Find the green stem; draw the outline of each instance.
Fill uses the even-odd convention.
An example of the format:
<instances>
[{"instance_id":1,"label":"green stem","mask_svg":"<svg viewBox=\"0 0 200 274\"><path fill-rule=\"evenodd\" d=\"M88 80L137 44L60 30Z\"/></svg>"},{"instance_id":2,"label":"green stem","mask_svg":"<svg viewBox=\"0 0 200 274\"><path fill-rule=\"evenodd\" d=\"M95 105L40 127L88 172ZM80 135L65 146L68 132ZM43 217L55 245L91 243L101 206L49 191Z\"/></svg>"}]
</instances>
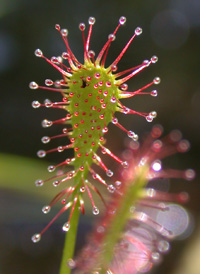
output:
<instances>
[{"instance_id":1,"label":"green stem","mask_svg":"<svg viewBox=\"0 0 200 274\"><path fill-rule=\"evenodd\" d=\"M105 274L107 269L113 258L115 245L119 240L122 234L124 228L130 216L130 208L135 204L138 199L138 195L141 190L146 184L147 183L146 176L146 167L142 167L139 171L134 181L129 184L118 205L117 211L111 220L110 224L108 227L108 229L103 241L103 248L99 262L100 262L101 268L100 274Z\"/></svg>"},{"instance_id":2,"label":"green stem","mask_svg":"<svg viewBox=\"0 0 200 274\"><path fill-rule=\"evenodd\" d=\"M64 246L62 259L60 269L60 274L69 274L71 273L71 269L68 266L68 261L73 258L74 254L75 246L76 242L76 238L79 220L80 210L78 209L78 205L77 202L72 216L70 222L70 228L66 235Z\"/></svg>"},{"instance_id":3,"label":"green stem","mask_svg":"<svg viewBox=\"0 0 200 274\"><path fill-rule=\"evenodd\" d=\"M66 235L63 251L63 254L60 267L60 274L69 274L71 273L71 269L68 265L70 259L73 259L74 255L75 247L76 243L76 239L79 221L80 211L79 207L80 205L78 200L75 205L74 209L72 209L72 215L70 221L70 228ZM89 168L85 168L84 172L81 171L77 172L77 173L74 179L74 185L76 188L72 196L72 201L79 195L81 195L80 191L79 191L82 184L82 180L83 180L87 177L88 169ZM79 168L75 164L74 169L76 170Z\"/></svg>"}]
</instances>

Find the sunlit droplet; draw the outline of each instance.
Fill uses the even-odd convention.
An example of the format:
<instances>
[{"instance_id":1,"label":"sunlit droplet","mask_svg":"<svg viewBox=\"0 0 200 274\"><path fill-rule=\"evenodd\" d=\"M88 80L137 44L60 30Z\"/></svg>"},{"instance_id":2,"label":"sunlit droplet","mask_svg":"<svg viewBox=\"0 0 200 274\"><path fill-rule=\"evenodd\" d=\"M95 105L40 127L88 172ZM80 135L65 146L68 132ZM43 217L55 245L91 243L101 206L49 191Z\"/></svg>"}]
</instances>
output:
<instances>
[{"instance_id":1,"label":"sunlit droplet","mask_svg":"<svg viewBox=\"0 0 200 274\"><path fill-rule=\"evenodd\" d=\"M43 186L44 182L43 180L39 179L35 181L35 185L38 187Z\"/></svg>"},{"instance_id":2,"label":"sunlit droplet","mask_svg":"<svg viewBox=\"0 0 200 274\"><path fill-rule=\"evenodd\" d=\"M135 33L137 36L142 34L142 28L141 27L137 27L135 30Z\"/></svg>"},{"instance_id":3,"label":"sunlit droplet","mask_svg":"<svg viewBox=\"0 0 200 274\"><path fill-rule=\"evenodd\" d=\"M164 253L168 252L170 248L170 246L169 242L164 240L160 240L157 245L157 247L159 251L159 252Z\"/></svg>"},{"instance_id":4,"label":"sunlit droplet","mask_svg":"<svg viewBox=\"0 0 200 274\"><path fill-rule=\"evenodd\" d=\"M151 61L152 63L156 63L158 61L158 57L154 55L154 56L151 57Z\"/></svg>"},{"instance_id":5,"label":"sunlit droplet","mask_svg":"<svg viewBox=\"0 0 200 274\"><path fill-rule=\"evenodd\" d=\"M34 243L35 243L39 242L41 238L41 234L34 234L31 239Z\"/></svg>"},{"instance_id":6,"label":"sunlit droplet","mask_svg":"<svg viewBox=\"0 0 200 274\"><path fill-rule=\"evenodd\" d=\"M162 168L162 164L160 160L155 160L157 161L154 161L152 165L152 169L157 172L161 170Z\"/></svg>"},{"instance_id":7,"label":"sunlit droplet","mask_svg":"<svg viewBox=\"0 0 200 274\"><path fill-rule=\"evenodd\" d=\"M43 144L44 143L45 144L50 142L50 137L46 136L43 136L41 140Z\"/></svg>"},{"instance_id":8,"label":"sunlit droplet","mask_svg":"<svg viewBox=\"0 0 200 274\"><path fill-rule=\"evenodd\" d=\"M49 168L47 168L49 172L53 172L55 170L55 166L51 165L49 166L47 167Z\"/></svg>"},{"instance_id":9,"label":"sunlit droplet","mask_svg":"<svg viewBox=\"0 0 200 274\"><path fill-rule=\"evenodd\" d=\"M38 89L39 86L38 85L36 82L32 81L31 83L30 81L29 88L32 89Z\"/></svg>"},{"instance_id":10,"label":"sunlit droplet","mask_svg":"<svg viewBox=\"0 0 200 274\"><path fill-rule=\"evenodd\" d=\"M120 25L124 25L126 22L126 17L122 16L119 18L119 21Z\"/></svg>"},{"instance_id":11,"label":"sunlit droplet","mask_svg":"<svg viewBox=\"0 0 200 274\"><path fill-rule=\"evenodd\" d=\"M37 152L37 156L40 158L42 158L46 156L46 152L44 150L40 150Z\"/></svg>"},{"instance_id":12,"label":"sunlit droplet","mask_svg":"<svg viewBox=\"0 0 200 274\"><path fill-rule=\"evenodd\" d=\"M161 80L160 77L155 77L153 80L154 84L160 84Z\"/></svg>"},{"instance_id":13,"label":"sunlit droplet","mask_svg":"<svg viewBox=\"0 0 200 274\"><path fill-rule=\"evenodd\" d=\"M94 215L98 215L99 213L99 209L97 207L93 207L93 211L92 211Z\"/></svg>"},{"instance_id":14,"label":"sunlit droplet","mask_svg":"<svg viewBox=\"0 0 200 274\"><path fill-rule=\"evenodd\" d=\"M115 187L111 184L112 185L108 185L107 189L110 193L114 193L115 189Z\"/></svg>"},{"instance_id":15,"label":"sunlit droplet","mask_svg":"<svg viewBox=\"0 0 200 274\"><path fill-rule=\"evenodd\" d=\"M42 57L43 55L43 53L40 49L36 49L35 52L34 52L36 57Z\"/></svg>"},{"instance_id":16,"label":"sunlit droplet","mask_svg":"<svg viewBox=\"0 0 200 274\"><path fill-rule=\"evenodd\" d=\"M43 213L46 214L50 212L51 208L49 205L47 205L43 207L42 210Z\"/></svg>"},{"instance_id":17,"label":"sunlit droplet","mask_svg":"<svg viewBox=\"0 0 200 274\"><path fill-rule=\"evenodd\" d=\"M62 230L66 232L69 231L70 227L70 226L69 222L67 222L63 225Z\"/></svg>"},{"instance_id":18,"label":"sunlit droplet","mask_svg":"<svg viewBox=\"0 0 200 274\"><path fill-rule=\"evenodd\" d=\"M124 168L128 168L129 166L128 162L126 161L122 162L121 164Z\"/></svg>"},{"instance_id":19,"label":"sunlit droplet","mask_svg":"<svg viewBox=\"0 0 200 274\"><path fill-rule=\"evenodd\" d=\"M53 123L51 123L53 122L46 119L45 118L42 122L42 127L46 128L52 126Z\"/></svg>"},{"instance_id":20,"label":"sunlit droplet","mask_svg":"<svg viewBox=\"0 0 200 274\"><path fill-rule=\"evenodd\" d=\"M113 172L111 170L107 170L106 173L106 174L108 177L112 177L113 176Z\"/></svg>"},{"instance_id":21,"label":"sunlit droplet","mask_svg":"<svg viewBox=\"0 0 200 274\"><path fill-rule=\"evenodd\" d=\"M39 101L33 101L32 103L32 107L35 108L39 108L41 105Z\"/></svg>"},{"instance_id":22,"label":"sunlit droplet","mask_svg":"<svg viewBox=\"0 0 200 274\"><path fill-rule=\"evenodd\" d=\"M96 20L94 17L89 17L88 22L90 25L94 25Z\"/></svg>"}]
</instances>

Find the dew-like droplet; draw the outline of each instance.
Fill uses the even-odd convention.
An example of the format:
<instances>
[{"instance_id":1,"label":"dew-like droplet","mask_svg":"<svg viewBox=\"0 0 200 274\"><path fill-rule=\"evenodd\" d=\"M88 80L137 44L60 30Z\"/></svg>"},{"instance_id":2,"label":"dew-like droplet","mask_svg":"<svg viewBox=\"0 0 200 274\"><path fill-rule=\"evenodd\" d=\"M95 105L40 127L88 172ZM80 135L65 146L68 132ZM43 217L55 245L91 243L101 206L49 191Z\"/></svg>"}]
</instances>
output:
<instances>
[{"instance_id":1,"label":"dew-like droplet","mask_svg":"<svg viewBox=\"0 0 200 274\"><path fill-rule=\"evenodd\" d=\"M112 122L113 124L117 124L118 123L118 119L115 117L113 117Z\"/></svg>"},{"instance_id":2,"label":"dew-like droplet","mask_svg":"<svg viewBox=\"0 0 200 274\"><path fill-rule=\"evenodd\" d=\"M153 80L154 84L160 84L161 80L160 77L155 77Z\"/></svg>"},{"instance_id":3,"label":"dew-like droplet","mask_svg":"<svg viewBox=\"0 0 200 274\"><path fill-rule=\"evenodd\" d=\"M49 99L45 99L44 102L45 106L46 104L50 104L51 102L51 100Z\"/></svg>"},{"instance_id":4,"label":"dew-like droplet","mask_svg":"<svg viewBox=\"0 0 200 274\"><path fill-rule=\"evenodd\" d=\"M151 96L156 97L158 94L157 90L152 90L150 94Z\"/></svg>"},{"instance_id":5,"label":"dew-like droplet","mask_svg":"<svg viewBox=\"0 0 200 274\"><path fill-rule=\"evenodd\" d=\"M61 87L60 86L60 82L61 81L57 80L54 82L54 86L57 88Z\"/></svg>"},{"instance_id":6,"label":"dew-like droplet","mask_svg":"<svg viewBox=\"0 0 200 274\"><path fill-rule=\"evenodd\" d=\"M43 207L42 210L43 213L46 214L50 212L51 208L49 205L47 205Z\"/></svg>"},{"instance_id":7,"label":"dew-like droplet","mask_svg":"<svg viewBox=\"0 0 200 274\"><path fill-rule=\"evenodd\" d=\"M59 31L60 31L60 25L59 24L55 24L55 29Z\"/></svg>"},{"instance_id":8,"label":"dew-like droplet","mask_svg":"<svg viewBox=\"0 0 200 274\"><path fill-rule=\"evenodd\" d=\"M102 115L99 115L99 117L102 121L104 118L104 114L100 114Z\"/></svg>"},{"instance_id":9,"label":"dew-like droplet","mask_svg":"<svg viewBox=\"0 0 200 274\"><path fill-rule=\"evenodd\" d=\"M155 111L153 111L148 114L154 118L158 117L157 116L157 112Z\"/></svg>"},{"instance_id":10,"label":"dew-like droplet","mask_svg":"<svg viewBox=\"0 0 200 274\"><path fill-rule=\"evenodd\" d=\"M41 140L43 144L44 143L45 144L50 142L50 137L46 136L43 136Z\"/></svg>"},{"instance_id":11,"label":"dew-like droplet","mask_svg":"<svg viewBox=\"0 0 200 274\"><path fill-rule=\"evenodd\" d=\"M108 87L108 88L112 86L110 85L112 85L110 81L106 81L106 87ZM115 98L114 96L113 98Z\"/></svg>"},{"instance_id":12,"label":"dew-like droplet","mask_svg":"<svg viewBox=\"0 0 200 274\"><path fill-rule=\"evenodd\" d=\"M58 63L62 63L63 61L61 56L57 56ZM64 81L65 80L61 80L60 83Z\"/></svg>"},{"instance_id":13,"label":"dew-like droplet","mask_svg":"<svg viewBox=\"0 0 200 274\"><path fill-rule=\"evenodd\" d=\"M83 193L85 192L85 187L83 186L81 187L80 188L80 192Z\"/></svg>"},{"instance_id":14,"label":"dew-like droplet","mask_svg":"<svg viewBox=\"0 0 200 274\"><path fill-rule=\"evenodd\" d=\"M154 263L158 263L160 260L160 254L157 252L152 252L151 257L151 258Z\"/></svg>"},{"instance_id":15,"label":"dew-like droplet","mask_svg":"<svg viewBox=\"0 0 200 274\"><path fill-rule=\"evenodd\" d=\"M142 157L139 163L139 166L143 166L147 163L148 159L148 157Z\"/></svg>"},{"instance_id":16,"label":"dew-like droplet","mask_svg":"<svg viewBox=\"0 0 200 274\"><path fill-rule=\"evenodd\" d=\"M103 103L101 106L102 109L106 109L106 105L107 107L106 103ZM107 95L106 94L106 96L107 96Z\"/></svg>"},{"instance_id":17,"label":"dew-like droplet","mask_svg":"<svg viewBox=\"0 0 200 274\"><path fill-rule=\"evenodd\" d=\"M128 162L126 161L122 162L121 164L124 168L128 168L129 166Z\"/></svg>"},{"instance_id":18,"label":"dew-like droplet","mask_svg":"<svg viewBox=\"0 0 200 274\"><path fill-rule=\"evenodd\" d=\"M148 60L143 60L142 64L144 64L142 65L148 67L150 65L150 61Z\"/></svg>"},{"instance_id":19,"label":"dew-like droplet","mask_svg":"<svg viewBox=\"0 0 200 274\"><path fill-rule=\"evenodd\" d=\"M121 181L115 181L115 185L118 190L120 188L122 184Z\"/></svg>"},{"instance_id":20,"label":"dew-like droplet","mask_svg":"<svg viewBox=\"0 0 200 274\"><path fill-rule=\"evenodd\" d=\"M36 82L32 81L31 83L30 81L29 88L32 89L38 89L39 86L38 85Z\"/></svg>"},{"instance_id":21,"label":"dew-like droplet","mask_svg":"<svg viewBox=\"0 0 200 274\"><path fill-rule=\"evenodd\" d=\"M39 101L33 101L32 103L32 107L35 108L39 108L41 105Z\"/></svg>"},{"instance_id":22,"label":"dew-like droplet","mask_svg":"<svg viewBox=\"0 0 200 274\"><path fill-rule=\"evenodd\" d=\"M163 146L163 142L160 140L155 140L152 145L152 147L155 152L159 152Z\"/></svg>"},{"instance_id":23,"label":"dew-like droplet","mask_svg":"<svg viewBox=\"0 0 200 274\"><path fill-rule=\"evenodd\" d=\"M152 166L151 166L154 171L157 172L161 170L162 168L162 164L160 160L155 160L152 164Z\"/></svg>"},{"instance_id":24,"label":"dew-like droplet","mask_svg":"<svg viewBox=\"0 0 200 274\"><path fill-rule=\"evenodd\" d=\"M42 121L42 127L46 128L52 126L53 122L49 120L45 119Z\"/></svg>"},{"instance_id":25,"label":"dew-like droplet","mask_svg":"<svg viewBox=\"0 0 200 274\"><path fill-rule=\"evenodd\" d=\"M86 30L85 29L85 24L84 23L80 23L79 25L79 29L82 31Z\"/></svg>"},{"instance_id":26,"label":"dew-like droplet","mask_svg":"<svg viewBox=\"0 0 200 274\"><path fill-rule=\"evenodd\" d=\"M130 109L126 107L124 109L123 107L123 112L125 115L129 113L130 111Z\"/></svg>"},{"instance_id":27,"label":"dew-like droplet","mask_svg":"<svg viewBox=\"0 0 200 274\"><path fill-rule=\"evenodd\" d=\"M136 210L136 207L135 206L131 206L129 210L131 214L134 214Z\"/></svg>"},{"instance_id":28,"label":"dew-like droplet","mask_svg":"<svg viewBox=\"0 0 200 274\"><path fill-rule=\"evenodd\" d=\"M158 61L158 57L154 55L154 56L151 57L151 61L152 63L156 63Z\"/></svg>"},{"instance_id":29,"label":"dew-like droplet","mask_svg":"<svg viewBox=\"0 0 200 274\"><path fill-rule=\"evenodd\" d=\"M99 210L95 205L93 208L93 211L92 211L94 215L98 215L99 214Z\"/></svg>"},{"instance_id":30,"label":"dew-like droplet","mask_svg":"<svg viewBox=\"0 0 200 274\"><path fill-rule=\"evenodd\" d=\"M98 79L101 77L100 73L95 73L95 78Z\"/></svg>"},{"instance_id":31,"label":"dew-like droplet","mask_svg":"<svg viewBox=\"0 0 200 274\"><path fill-rule=\"evenodd\" d=\"M64 59L68 59L69 55L67 52L63 52L62 55L63 60Z\"/></svg>"},{"instance_id":32,"label":"dew-like droplet","mask_svg":"<svg viewBox=\"0 0 200 274\"><path fill-rule=\"evenodd\" d=\"M183 153L189 150L190 146L190 144L188 140L181 140L178 144L177 148L179 152L182 152Z\"/></svg>"},{"instance_id":33,"label":"dew-like droplet","mask_svg":"<svg viewBox=\"0 0 200 274\"><path fill-rule=\"evenodd\" d=\"M153 138L158 138L162 135L163 131L164 130L162 126L158 124L158 125L153 126L152 131L151 129L151 134Z\"/></svg>"},{"instance_id":34,"label":"dew-like droplet","mask_svg":"<svg viewBox=\"0 0 200 274\"><path fill-rule=\"evenodd\" d=\"M101 154L106 154L107 153L107 149L103 147L101 151L103 153Z\"/></svg>"},{"instance_id":35,"label":"dew-like droplet","mask_svg":"<svg viewBox=\"0 0 200 274\"><path fill-rule=\"evenodd\" d=\"M53 172L55 170L55 166L51 165L49 166L47 167L49 168L47 168L49 172Z\"/></svg>"},{"instance_id":36,"label":"dew-like droplet","mask_svg":"<svg viewBox=\"0 0 200 274\"><path fill-rule=\"evenodd\" d=\"M114 41L116 38L117 37L113 34L109 34L108 37L109 40Z\"/></svg>"},{"instance_id":37,"label":"dew-like droplet","mask_svg":"<svg viewBox=\"0 0 200 274\"><path fill-rule=\"evenodd\" d=\"M106 174L108 177L112 177L113 176L113 172L111 170L107 170L106 173Z\"/></svg>"},{"instance_id":38,"label":"dew-like droplet","mask_svg":"<svg viewBox=\"0 0 200 274\"><path fill-rule=\"evenodd\" d=\"M45 85L48 86L52 86L54 82L50 79L46 79L45 81Z\"/></svg>"},{"instance_id":39,"label":"dew-like droplet","mask_svg":"<svg viewBox=\"0 0 200 274\"><path fill-rule=\"evenodd\" d=\"M57 64L59 64L58 58L54 56L52 57L51 58L51 62Z\"/></svg>"},{"instance_id":40,"label":"dew-like droplet","mask_svg":"<svg viewBox=\"0 0 200 274\"><path fill-rule=\"evenodd\" d=\"M138 141L139 136L136 134L135 134L133 138L132 137L133 141Z\"/></svg>"},{"instance_id":41,"label":"dew-like droplet","mask_svg":"<svg viewBox=\"0 0 200 274\"><path fill-rule=\"evenodd\" d=\"M128 131L128 134L127 132L128 137L135 141L139 140L138 139L138 135L136 134L132 131Z\"/></svg>"},{"instance_id":42,"label":"dew-like droplet","mask_svg":"<svg viewBox=\"0 0 200 274\"><path fill-rule=\"evenodd\" d=\"M151 188L147 188L146 191L146 195L151 198L154 198L155 197L157 192L156 191L155 189Z\"/></svg>"},{"instance_id":43,"label":"dew-like droplet","mask_svg":"<svg viewBox=\"0 0 200 274\"><path fill-rule=\"evenodd\" d=\"M64 206L66 203L66 199L62 199L61 202Z\"/></svg>"},{"instance_id":44,"label":"dew-like droplet","mask_svg":"<svg viewBox=\"0 0 200 274\"><path fill-rule=\"evenodd\" d=\"M40 158L42 158L46 156L46 152L44 150L40 150L37 152L37 156Z\"/></svg>"},{"instance_id":45,"label":"dew-like droplet","mask_svg":"<svg viewBox=\"0 0 200 274\"><path fill-rule=\"evenodd\" d=\"M89 17L88 22L90 25L94 25L96 20L94 17Z\"/></svg>"},{"instance_id":46,"label":"dew-like droplet","mask_svg":"<svg viewBox=\"0 0 200 274\"><path fill-rule=\"evenodd\" d=\"M72 259L68 259L67 264L70 269L74 269L76 265L76 262Z\"/></svg>"},{"instance_id":47,"label":"dew-like droplet","mask_svg":"<svg viewBox=\"0 0 200 274\"><path fill-rule=\"evenodd\" d=\"M146 117L147 122L152 122L153 121L153 117L149 115L147 116Z\"/></svg>"},{"instance_id":48,"label":"dew-like droplet","mask_svg":"<svg viewBox=\"0 0 200 274\"><path fill-rule=\"evenodd\" d=\"M53 104L49 99L45 99L44 102L45 107L48 108L52 107L53 105Z\"/></svg>"},{"instance_id":49,"label":"dew-like droplet","mask_svg":"<svg viewBox=\"0 0 200 274\"><path fill-rule=\"evenodd\" d=\"M181 140L182 136L182 135L181 131L177 130L172 130L169 135L170 140L175 143Z\"/></svg>"},{"instance_id":50,"label":"dew-like droplet","mask_svg":"<svg viewBox=\"0 0 200 274\"><path fill-rule=\"evenodd\" d=\"M102 129L102 133L107 133L108 132L108 128L106 126Z\"/></svg>"},{"instance_id":51,"label":"dew-like droplet","mask_svg":"<svg viewBox=\"0 0 200 274\"><path fill-rule=\"evenodd\" d=\"M88 51L88 57L90 58L94 58L95 56L95 52L93 50L89 50L91 51Z\"/></svg>"},{"instance_id":52,"label":"dew-like droplet","mask_svg":"<svg viewBox=\"0 0 200 274\"><path fill-rule=\"evenodd\" d=\"M56 187L61 183L57 180L55 181L51 184L55 187Z\"/></svg>"},{"instance_id":53,"label":"dew-like droplet","mask_svg":"<svg viewBox=\"0 0 200 274\"><path fill-rule=\"evenodd\" d=\"M157 247L159 251L159 252L164 253L168 252L170 248L170 246L169 242L164 240L160 240L157 245Z\"/></svg>"},{"instance_id":54,"label":"dew-like droplet","mask_svg":"<svg viewBox=\"0 0 200 274\"><path fill-rule=\"evenodd\" d=\"M128 84L124 83L119 87L124 91L126 91L128 88Z\"/></svg>"},{"instance_id":55,"label":"dew-like droplet","mask_svg":"<svg viewBox=\"0 0 200 274\"><path fill-rule=\"evenodd\" d=\"M36 57L42 57L43 56L43 52L39 49L36 49L34 53Z\"/></svg>"},{"instance_id":56,"label":"dew-like droplet","mask_svg":"<svg viewBox=\"0 0 200 274\"><path fill-rule=\"evenodd\" d=\"M133 131L128 131L127 135L128 133L128 137L133 138L135 134Z\"/></svg>"},{"instance_id":57,"label":"dew-like droplet","mask_svg":"<svg viewBox=\"0 0 200 274\"><path fill-rule=\"evenodd\" d=\"M41 239L41 234L34 234L31 239L34 243L36 243L40 241Z\"/></svg>"},{"instance_id":58,"label":"dew-like droplet","mask_svg":"<svg viewBox=\"0 0 200 274\"><path fill-rule=\"evenodd\" d=\"M135 33L137 36L142 34L142 28L141 27L137 27L135 30Z\"/></svg>"},{"instance_id":59,"label":"dew-like droplet","mask_svg":"<svg viewBox=\"0 0 200 274\"><path fill-rule=\"evenodd\" d=\"M103 94L106 98L108 94L108 93L107 89L106 91L103 92Z\"/></svg>"},{"instance_id":60,"label":"dew-like droplet","mask_svg":"<svg viewBox=\"0 0 200 274\"><path fill-rule=\"evenodd\" d=\"M58 152L63 152L64 150L63 146L59 146L57 149Z\"/></svg>"},{"instance_id":61,"label":"dew-like droplet","mask_svg":"<svg viewBox=\"0 0 200 274\"><path fill-rule=\"evenodd\" d=\"M105 229L103 225L99 225L96 229L97 233L102 233L100 234L104 233Z\"/></svg>"},{"instance_id":62,"label":"dew-like droplet","mask_svg":"<svg viewBox=\"0 0 200 274\"><path fill-rule=\"evenodd\" d=\"M63 37L67 37L68 33L68 30L67 29L63 29L62 28L61 33Z\"/></svg>"},{"instance_id":63,"label":"dew-like droplet","mask_svg":"<svg viewBox=\"0 0 200 274\"><path fill-rule=\"evenodd\" d=\"M119 18L119 23L120 25L124 25L126 22L126 17L122 16Z\"/></svg>"},{"instance_id":64,"label":"dew-like droplet","mask_svg":"<svg viewBox=\"0 0 200 274\"><path fill-rule=\"evenodd\" d=\"M63 225L62 230L66 232L69 231L70 227L70 226L69 222L67 222Z\"/></svg>"},{"instance_id":65,"label":"dew-like droplet","mask_svg":"<svg viewBox=\"0 0 200 274\"><path fill-rule=\"evenodd\" d=\"M185 172L185 176L186 180L192 180L195 178L195 174L196 175L194 170L192 169L187 169Z\"/></svg>"},{"instance_id":66,"label":"dew-like droplet","mask_svg":"<svg viewBox=\"0 0 200 274\"><path fill-rule=\"evenodd\" d=\"M116 65L112 65L111 67L111 71L114 72L116 72L118 68Z\"/></svg>"},{"instance_id":67,"label":"dew-like droplet","mask_svg":"<svg viewBox=\"0 0 200 274\"><path fill-rule=\"evenodd\" d=\"M38 187L39 187L43 186L44 182L43 180L39 179L35 181L35 185Z\"/></svg>"},{"instance_id":68,"label":"dew-like droplet","mask_svg":"<svg viewBox=\"0 0 200 274\"><path fill-rule=\"evenodd\" d=\"M111 184L109 185L108 185L107 189L110 193L114 193L115 189L115 187Z\"/></svg>"}]
</instances>

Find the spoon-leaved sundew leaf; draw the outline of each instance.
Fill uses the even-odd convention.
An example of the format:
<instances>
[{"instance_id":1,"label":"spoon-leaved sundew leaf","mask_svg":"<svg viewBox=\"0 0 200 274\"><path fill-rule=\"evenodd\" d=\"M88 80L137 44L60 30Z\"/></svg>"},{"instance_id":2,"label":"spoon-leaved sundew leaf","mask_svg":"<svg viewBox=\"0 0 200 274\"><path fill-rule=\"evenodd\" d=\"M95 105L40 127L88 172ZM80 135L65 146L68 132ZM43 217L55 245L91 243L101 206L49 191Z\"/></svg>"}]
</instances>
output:
<instances>
[{"instance_id":1,"label":"spoon-leaved sundew leaf","mask_svg":"<svg viewBox=\"0 0 200 274\"><path fill-rule=\"evenodd\" d=\"M122 104L121 100L143 94L153 96L157 96L157 90L149 88L160 83L160 78L156 76L153 80L137 90L132 91L128 89L127 81L150 65L157 62L158 58L154 55L148 60L144 60L138 65L119 72L117 65L134 39L142 33L142 29L138 26L129 40L123 47L121 52L109 66L105 67L106 58L111 45L116 38L117 31L126 23L126 18L121 16L117 26L112 33L108 35L108 40L97 55L90 48L90 41L92 37L92 32L95 21L95 17L90 17L88 21L89 25L89 29L86 36L85 31L86 27L84 23L80 23L79 28L83 36L84 59L83 64L76 58L70 47L68 40L68 33L67 29L61 29L60 25L56 24L55 28L60 34L66 47L66 51L59 56L48 59L40 49L36 49L35 55L43 59L56 69L61 75L61 79L56 81L49 79L45 79L45 86L41 86L35 82L31 82L29 86L32 90L48 90L53 93L58 93L62 96L60 102L54 102L47 99L42 103L35 101L31 105L36 109L42 107L56 109L62 109L65 113L60 119L52 121L47 119L42 120L42 127L47 128L60 123L64 129L55 136L45 136L41 139L44 144L48 143L53 139L59 138L66 141L66 146L65 144L49 150L39 150L37 154L41 159L50 153L58 152L66 153L66 160L56 165L49 165L48 171L56 174L52 177L47 179L39 179L34 183L39 187L51 181L55 187L65 184L65 188L56 195L49 205L44 206L42 210L44 213L48 213L54 204L61 201L62 207L52 221L39 233L32 236L33 242L38 242L41 238L41 236L56 219L66 210L70 209L69 219L63 226L63 231L69 231L71 218L76 207L84 214L84 205L83 192L87 193L91 201L93 210L93 214L97 215L100 211L96 206L91 192L94 191L103 199L102 195L89 179L89 174L101 184L105 186L110 192L113 192L113 185L109 185L104 177L95 171L91 164L99 165L108 177L113 177L113 171L107 167L98 153L98 149L102 150L103 154L107 154L124 168L128 168L128 163L117 156L105 146L105 141L104 136L108 131L108 126L110 122L126 133L132 140L137 141L138 135L130 129L126 129L118 120L115 115L116 112L127 114L135 114L144 117L148 122L152 122L157 114L153 111L147 113L139 112L129 108ZM73 158L68 158L66 150L73 149L74 153ZM69 166L73 167L69 172ZM67 142L68 137L71 143Z\"/></svg>"}]
</instances>

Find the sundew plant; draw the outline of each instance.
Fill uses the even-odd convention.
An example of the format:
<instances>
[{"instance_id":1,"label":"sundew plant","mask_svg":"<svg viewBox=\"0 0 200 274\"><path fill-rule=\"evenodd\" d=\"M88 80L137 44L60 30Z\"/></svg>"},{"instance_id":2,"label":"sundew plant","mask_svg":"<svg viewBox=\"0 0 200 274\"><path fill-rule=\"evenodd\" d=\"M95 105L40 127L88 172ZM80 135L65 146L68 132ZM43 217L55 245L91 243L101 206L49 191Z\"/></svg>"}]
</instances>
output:
<instances>
[{"instance_id":1,"label":"sundew plant","mask_svg":"<svg viewBox=\"0 0 200 274\"><path fill-rule=\"evenodd\" d=\"M83 42L83 62L79 61L75 56L68 41L68 31L56 23L55 28L60 33L67 50L59 56L48 59L39 48L35 50L35 55L45 60L61 74L61 80L45 79L45 87L32 81L29 86L33 90L41 89L60 94L60 102L54 102L47 99L42 103L35 101L31 105L36 109L42 107L63 110L63 115L60 119L52 121L46 119L42 121L42 127L47 128L59 123L63 126L62 131L55 136L42 136L43 145L58 137L67 144L48 150L39 150L37 154L40 159L53 152L65 153L66 160L56 165L49 165L48 171L55 174L49 178L38 179L35 183L38 188L52 181L54 188L64 184L64 189L56 194L50 203L42 208L43 213L47 214L56 203L61 202L61 209L48 225L40 232L33 235L31 240L35 243L40 241L42 236L52 223L65 211L69 211L69 217L63 225L62 230L67 232L61 265L60 273L70 273L72 269L76 273L133 273L149 271L154 262L159 260L161 252L166 252L169 248L168 240L173 237L173 233L145 212L146 208L158 211L167 211L169 202L183 203L188 200L186 193L171 194L163 193L147 187L148 182L156 178L176 177L190 179L194 177L193 170L180 171L162 168L161 159L176 152L184 152L188 150L190 144L185 140L181 140L181 135L178 131L174 131L163 139L159 139L162 133L162 126L155 126L140 148L137 134L130 128L125 128L116 117L116 112L144 117L147 122L152 122L157 115L155 111L144 113L128 108L121 102L125 99L139 95L157 96L157 90L152 87L160 83L160 78L156 77L149 83L137 90L129 90L127 82L134 76L153 64L159 59L155 56L123 71L118 71L118 64L126 52L131 43L142 33L142 29L137 27L128 42L122 46L121 52L109 66L105 65L108 52L116 38L117 31L126 24L126 18L122 16L116 28L108 36L108 40L97 55L90 47L90 42L95 21L94 17L88 18L89 28L86 35L86 27L84 23L80 23L79 28L82 34ZM74 250L80 211L83 215L85 211L84 200L85 194L89 197L93 214L98 216L99 212L93 197L93 192L97 193L105 206L102 219L91 236L88 244L78 256L74 259ZM120 158L106 146L105 134L109 131L109 123L114 124L130 138L129 151L129 158ZM106 165L103 159L107 155L113 161L118 162L120 171L119 180L109 184L114 173ZM108 202L98 188L98 184L93 185L94 180L105 187L110 195ZM100 175L96 170L95 164L104 170L105 176ZM69 148L73 150L74 154L72 158L67 157ZM100 152L106 155L101 157Z\"/></svg>"}]
</instances>

